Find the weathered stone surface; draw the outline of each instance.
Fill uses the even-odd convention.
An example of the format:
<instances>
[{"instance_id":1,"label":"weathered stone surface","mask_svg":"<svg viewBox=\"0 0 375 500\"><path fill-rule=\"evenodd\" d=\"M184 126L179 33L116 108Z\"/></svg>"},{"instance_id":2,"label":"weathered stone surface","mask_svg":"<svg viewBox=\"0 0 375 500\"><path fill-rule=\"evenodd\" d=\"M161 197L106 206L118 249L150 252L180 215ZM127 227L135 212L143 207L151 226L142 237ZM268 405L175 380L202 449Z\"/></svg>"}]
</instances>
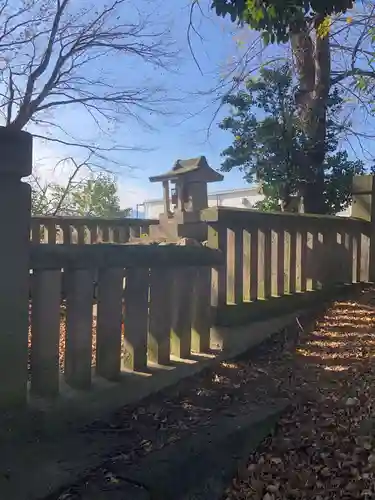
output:
<instances>
[{"instance_id":1,"label":"weathered stone surface","mask_svg":"<svg viewBox=\"0 0 375 500\"><path fill-rule=\"evenodd\" d=\"M72 387L76 389L89 389L91 385L92 327L93 291L93 273L89 270L76 270L67 272L67 297L66 344L64 373L66 382Z\"/></svg>"},{"instance_id":2,"label":"weathered stone surface","mask_svg":"<svg viewBox=\"0 0 375 500\"><path fill-rule=\"evenodd\" d=\"M92 391L65 392L65 386L60 404L50 407L38 415L34 412L26 414L26 418L16 425L5 423L1 426L2 457L0 469L4 472L0 479L0 499L35 500L47 497L52 492L71 485L90 470L95 469L113 453L128 442L127 433L105 432L88 433L82 431L82 426L89 421L96 420L107 422L115 410L124 405L131 404L167 387L174 385L184 377L191 376L223 360L235 357L261 342L277 331L295 322L296 312L287 316L253 324L251 330L244 328L221 329L216 332L213 344L217 343L220 336L224 350L218 350L218 355L214 360L210 357L197 363L177 363L175 369L159 372L157 377L125 376L121 383L113 385L111 389L106 384L104 392L100 386L94 385ZM12 436L6 437L11 430Z\"/></svg>"},{"instance_id":3,"label":"weathered stone surface","mask_svg":"<svg viewBox=\"0 0 375 500\"><path fill-rule=\"evenodd\" d=\"M28 328L29 257L31 197L31 188L27 183L21 182L21 178L31 174L32 160L32 136L24 131L15 131L0 126L0 235L1 239L0 254L0 300L0 375L2 382L0 386L0 407L8 410L12 407L22 405L26 402L28 347Z\"/></svg>"},{"instance_id":4,"label":"weathered stone surface","mask_svg":"<svg viewBox=\"0 0 375 500\"><path fill-rule=\"evenodd\" d=\"M32 173L32 154L33 142L31 134L25 131L12 129L8 127L0 127L0 148L1 152L0 167L1 174L6 174L19 177L26 177Z\"/></svg>"},{"instance_id":5,"label":"weathered stone surface","mask_svg":"<svg viewBox=\"0 0 375 500\"><path fill-rule=\"evenodd\" d=\"M168 241L167 238L154 238L149 237L145 238L133 238L126 244L129 245L155 245L170 244L173 242Z\"/></svg>"},{"instance_id":6,"label":"weathered stone surface","mask_svg":"<svg viewBox=\"0 0 375 500\"><path fill-rule=\"evenodd\" d=\"M43 397L54 397L58 395L59 389L59 346L60 324L61 290L61 272L58 270L43 272L35 272L32 277L33 284L32 289L33 298L32 305L32 344L30 361L31 377L31 392Z\"/></svg>"},{"instance_id":7,"label":"weathered stone surface","mask_svg":"<svg viewBox=\"0 0 375 500\"><path fill-rule=\"evenodd\" d=\"M202 428L192 435L149 455L133 466L127 467L121 464L114 464L111 468L114 474L145 486L154 500L216 500L222 496L225 487L236 472L238 467L272 430L281 414L288 406L288 401L282 400L275 403L273 407L261 407L257 410L253 409L250 414L235 416L224 415L214 419L209 427Z\"/></svg>"},{"instance_id":8,"label":"weathered stone surface","mask_svg":"<svg viewBox=\"0 0 375 500\"><path fill-rule=\"evenodd\" d=\"M146 238L132 238L130 242L126 245L159 245L163 246L166 245L189 246L198 246L196 247L204 246L208 246L202 244L197 240L193 238L184 237L179 239L160 238L144 237Z\"/></svg>"},{"instance_id":9,"label":"weathered stone surface","mask_svg":"<svg viewBox=\"0 0 375 500\"><path fill-rule=\"evenodd\" d=\"M174 299L172 307L171 350L171 354L180 358L189 358L191 353L192 325L194 284L196 275L196 268L188 267L174 271L174 286L173 295Z\"/></svg>"},{"instance_id":10,"label":"weathered stone surface","mask_svg":"<svg viewBox=\"0 0 375 500\"><path fill-rule=\"evenodd\" d=\"M123 286L124 270L121 268L117 269L103 269L99 270L98 285L97 326L96 349L96 373L109 380L117 380L120 374L121 360L121 334L122 312L122 304Z\"/></svg>"},{"instance_id":11,"label":"weathered stone surface","mask_svg":"<svg viewBox=\"0 0 375 500\"><path fill-rule=\"evenodd\" d=\"M128 483L121 482L115 487L111 488L107 488L103 491L90 492L86 495L85 493L81 498L81 500L147 500L151 500L151 496L144 488Z\"/></svg>"},{"instance_id":12,"label":"weathered stone surface","mask_svg":"<svg viewBox=\"0 0 375 500\"><path fill-rule=\"evenodd\" d=\"M170 355L172 316L173 280L173 272L167 270L151 269L150 278L149 318L148 341L148 360L154 362L161 364L169 364L170 360Z\"/></svg>"},{"instance_id":13,"label":"weathered stone surface","mask_svg":"<svg viewBox=\"0 0 375 500\"><path fill-rule=\"evenodd\" d=\"M126 284L124 296L125 308L125 317L124 321L125 337L125 352L123 360L123 365L126 369L143 371L147 366L147 345L148 323L148 306L149 284L149 269L128 269L126 273Z\"/></svg>"},{"instance_id":14,"label":"weathered stone surface","mask_svg":"<svg viewBox=\"0 0 375 500\"><path fill-rule=\"evenodd\" d=\"M31 245L30 254L31 268L36 269L88 269L107 268L110 261L112 268L119 267L129 268L134 267L138 268L160 267L213 266L220 265L223 261L223 256L220 251L202 246L168 244L162 247L157 244L147 245L98 244L92 245L75 245L71 244L51 245L37 245Z\"/></svg>"},{"instance_id":15,"label":"weathered stone surface","mask_svg":"<svg viewBox=\"0 0 375 500\"><path fill-rule=\"evenodd\" d=\"M193 238L184 237L179 240L178 240L176 244L179 246L194 246L198 247L203 246L197 240Z\"/></svg>"}]
</instances>

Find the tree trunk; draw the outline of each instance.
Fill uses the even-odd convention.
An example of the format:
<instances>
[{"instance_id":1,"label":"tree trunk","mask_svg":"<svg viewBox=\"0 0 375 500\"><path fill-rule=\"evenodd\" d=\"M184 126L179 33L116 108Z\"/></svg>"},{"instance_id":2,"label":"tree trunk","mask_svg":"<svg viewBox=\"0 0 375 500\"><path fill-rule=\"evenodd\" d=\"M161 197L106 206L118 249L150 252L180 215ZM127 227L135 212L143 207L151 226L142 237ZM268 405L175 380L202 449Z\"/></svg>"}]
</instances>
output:
<instances>
[{"instance_id":1,"label":"tree trunk","mask_svg":"<svg viewBox=\"0 0 375 500\"><path fill-rule=\"evenodd\" d=\"M308 147L300 162L301 169L306 180L300 187L300 193L303 197L305 212L310 213L326 213L326 206L324 196L324 171L323 166L326 153L326 110L330 87L330 53L329 34L318 36L317 30L323 19L318 17L315 21L315 39L310 35L311 27L305 22L294 28L291 35L291 45L296 64L299 83L299 87L295 97L298 108L302 129L307 139Z\"/></svg>"}]
</instances>

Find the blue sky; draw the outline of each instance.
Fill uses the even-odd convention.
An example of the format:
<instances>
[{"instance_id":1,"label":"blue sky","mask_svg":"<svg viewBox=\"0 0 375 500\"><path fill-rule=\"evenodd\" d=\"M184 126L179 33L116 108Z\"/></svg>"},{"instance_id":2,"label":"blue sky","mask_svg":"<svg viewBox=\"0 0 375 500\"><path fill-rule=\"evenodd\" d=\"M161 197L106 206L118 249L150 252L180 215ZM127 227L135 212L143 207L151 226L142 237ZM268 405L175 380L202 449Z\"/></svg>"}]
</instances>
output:
<instances>
[{"instance_id":1,"label":"blue sky","mask_svg":"<svg viewBox=\"0 0 375 500\"><path fill-rule=\"evenodd\" d=\"M203 16L197 11L193 22L202 36L203 40L193 33L191 37L193 51L203 73L199 69L188 47L187 39L190 11L190 0L146 1L142 2L150 12L158 10L158 17L162 26L168 26L171 30L170 37L175 40L175 46L179 51L178 62L171 73L157 69L156 76L153 68L131 62L129 67L119 69L113 60L113 78L129 78L139 85L155 79L166 87L168 94L177 101L166 105L166 109L170 112L170 116L147 113L143 115L152 127L150 130L133 120L124 123L114 131L118 141L129 146L134 145L150 149L150 151L130 151L116 154L116 160L124 166L117 168L122 206L132 206L149 198L159 197L161 193L161 186L149 183L147 177L167 170L172 166L175 160L205 155L213 168L220 168L220 152L230 144L231 136L218 128L217 124L224 113L219 114L212 124L208 135L208 128L217 109L217 103L213 94L201 95L217 85L219 77L233 57L237 57L241 50L237 44L238 32L236 26L225 20L219 18L209 10L207 1ZM70 109L59 109L59 118L66 129L74 136L97 134L87 116L80 111ZM218 190L244 186L240 172L225 174L224 182L213 185L211 189ZM48 144L37 150L37 156L44 158L59 157L59 148L55 145ZM42 160L43 172L50 171ZM60 171L59 178L63 179L64 173ZM251 37L250 33L245 37Z\"/></svg>"},{"instance_id":2,"label":"blue sky","mask_svg":"<svg viewBox=\"0 0 375 500\"><path fill-rule=\"evenodd\" d=\"M189 1L168 0L162 3L172 19L174 36L181 53L181 60L177 74L167 76L168 84L172 91L178 89L177 94L182 98L180 103L171 105L174 115L166 118L157 115L151 116L153 131L137 130L140 142L153 149L149 152L129 154L129 159L136 167L129 178L129 173L124 172L120 181L121 198L126 202L127 184L131 183L130 189L139 187L143 197L152 198L161 196L161 186L149 184L147 180L149 176L162 172L170 168L176 159L190 158L204 154L213 168L220 168L220 153L230 142L231 136L218 128L217 124L222 113L212 123L208 137L208 128L214 116L217 106L212 95L192 95L212 89L217 85L219 75L227 65L230 57L234 56L238 51L234 33L237 29L231 23L220 19L207 9L204 11L209 17L205 20L197 10L194 20L203 40L193 33L191 34L192 48L203 74L199 70L188 47L187 39L190 11ZM211 189L224 189L244 185L240 172L225 174L225 180L221 183L210 186Z\"/></svg>"},{"instance_id":3,"label":"blue sky","mask_svg":"<svg viewBox=\"0 0 375 500\"><path fill-rule=\"evenodd\" d=\"M164 102L164 110L170 112L169 116L146 112L141 114L153 128L148 128L129 118L112 129L111 138L130 147L135 146L151 149L147 152L133 151L117 153L116 158L121 167L117 168L122 207L134 206L148 198L161 197L161 186L148 183L148 177L169 169L175 160L205 155L212 167L219 168L221 163L220 152L231 143L231 135L220 130L217 125L226 110L221 111L211 125L209 137L207 131L217 108L214 94L207 92L215 88L219 79L233 58L238 58L242 52L256 36L247 29L241 31L228 20L222 20L209 10L209 0L201 1L204 15L196 10L193 21L203 40L191 32L193 51L203 73L199 70L188 47L187 39L190 11L190 0L141 0L137 5L150 15L155 25L170 29L169 36L180 53L170 72L131 60L127 61L107 60L105 68L99 68L115 79L126 79L130 85L161 85L174 102ZM89 118L80 110L64 109L59 112L59 119L72 135L89 138L98 134ZM226 173L222 183L212 185L210 189L219 190L245 186L240 172ZM49 144L37 149L37 157L59 157L59 148ZM254 68L269 57L280 55L280 49L270 47L267 52L253 61ZM350 150L351 156L361 155L355 145ZM135 12L129 8L122 15L131 17ZM238 39L245 41L244 45L238 44ZM369 123L363 123L361 127L367 128ZM60 172L60 180L67 173ZM355 121L362 119L354 114ZM98 67L93 66L93 72L98 71Z\"/></svg>"}]
</instances>

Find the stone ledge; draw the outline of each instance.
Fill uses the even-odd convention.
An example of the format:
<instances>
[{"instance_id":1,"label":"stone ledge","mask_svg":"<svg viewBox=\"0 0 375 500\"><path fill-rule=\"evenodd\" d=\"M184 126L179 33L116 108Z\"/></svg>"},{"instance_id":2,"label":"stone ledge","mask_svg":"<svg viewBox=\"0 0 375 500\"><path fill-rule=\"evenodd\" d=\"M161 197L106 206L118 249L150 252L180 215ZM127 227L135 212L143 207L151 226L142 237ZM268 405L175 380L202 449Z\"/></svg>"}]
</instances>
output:
<instances>
[{"instance_id":1,"label":"stone ledge","mask_svg":"<svg viewBox=\"0 0 375 500\"><path fill-rule=\"evenodd\" d=\"M223 254L219 251L200 244L187 244L180 241L175 244L142 244L138 245L130 244L108 244L78 245L60 244L56 245L44 244L31 244L30 268L38 270L59 269L63 268L80 269L116 268L143 267L170 267L203 266L214 267L223 264Z\"/></svg>"},{"instance_id":2,"label":"stone ledge","mask_svg":"<svg viewBox=\"0 0 375 500\"><path fill-rule=\"evenodd\" d=\"M250 453L255 450L265 437L271 433L280 415L289 407L289 402L285 400L280 400L272 407L260 407L247 414L238 416L220 416L213 420L209 428L199 429L197 433L168 446L159 451L151 453L137 464L130 467L112 466L111 470L118 478L141 484L149 493L152 500L216 500L221 497L225 488L237 471L239 465L246 461Z\"/></svg>"}]
</instances>

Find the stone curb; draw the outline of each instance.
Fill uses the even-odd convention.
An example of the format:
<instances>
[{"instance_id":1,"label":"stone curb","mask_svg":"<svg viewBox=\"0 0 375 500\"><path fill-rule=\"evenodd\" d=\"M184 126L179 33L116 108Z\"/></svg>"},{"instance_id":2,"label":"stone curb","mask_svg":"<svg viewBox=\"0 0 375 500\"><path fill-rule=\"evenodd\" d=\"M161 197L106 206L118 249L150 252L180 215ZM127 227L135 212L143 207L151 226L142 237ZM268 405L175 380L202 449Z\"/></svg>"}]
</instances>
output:
<instances>
[{"instance_id":1,"label":"stone curb","mask_svg":"<svg viewBox=\"0 0 375 500\"><path fill-rule=\"evenodd\" d=\"M240 466L245 463L249 455L256 449L266 436L271 434L280 416L289 406L289 402L285 400L280 400L273 406L261 407L246 414L237 416L225 415L217 418L209 428L200 429L196 434L168 446L159 451L149 454L138 464L128 467L115 464L109 468L115 476L127 482L140 485L144 488L141 494L145 496L145 489L148 493L150 500L218 500Z\"/></svg>"}]
</instances>

